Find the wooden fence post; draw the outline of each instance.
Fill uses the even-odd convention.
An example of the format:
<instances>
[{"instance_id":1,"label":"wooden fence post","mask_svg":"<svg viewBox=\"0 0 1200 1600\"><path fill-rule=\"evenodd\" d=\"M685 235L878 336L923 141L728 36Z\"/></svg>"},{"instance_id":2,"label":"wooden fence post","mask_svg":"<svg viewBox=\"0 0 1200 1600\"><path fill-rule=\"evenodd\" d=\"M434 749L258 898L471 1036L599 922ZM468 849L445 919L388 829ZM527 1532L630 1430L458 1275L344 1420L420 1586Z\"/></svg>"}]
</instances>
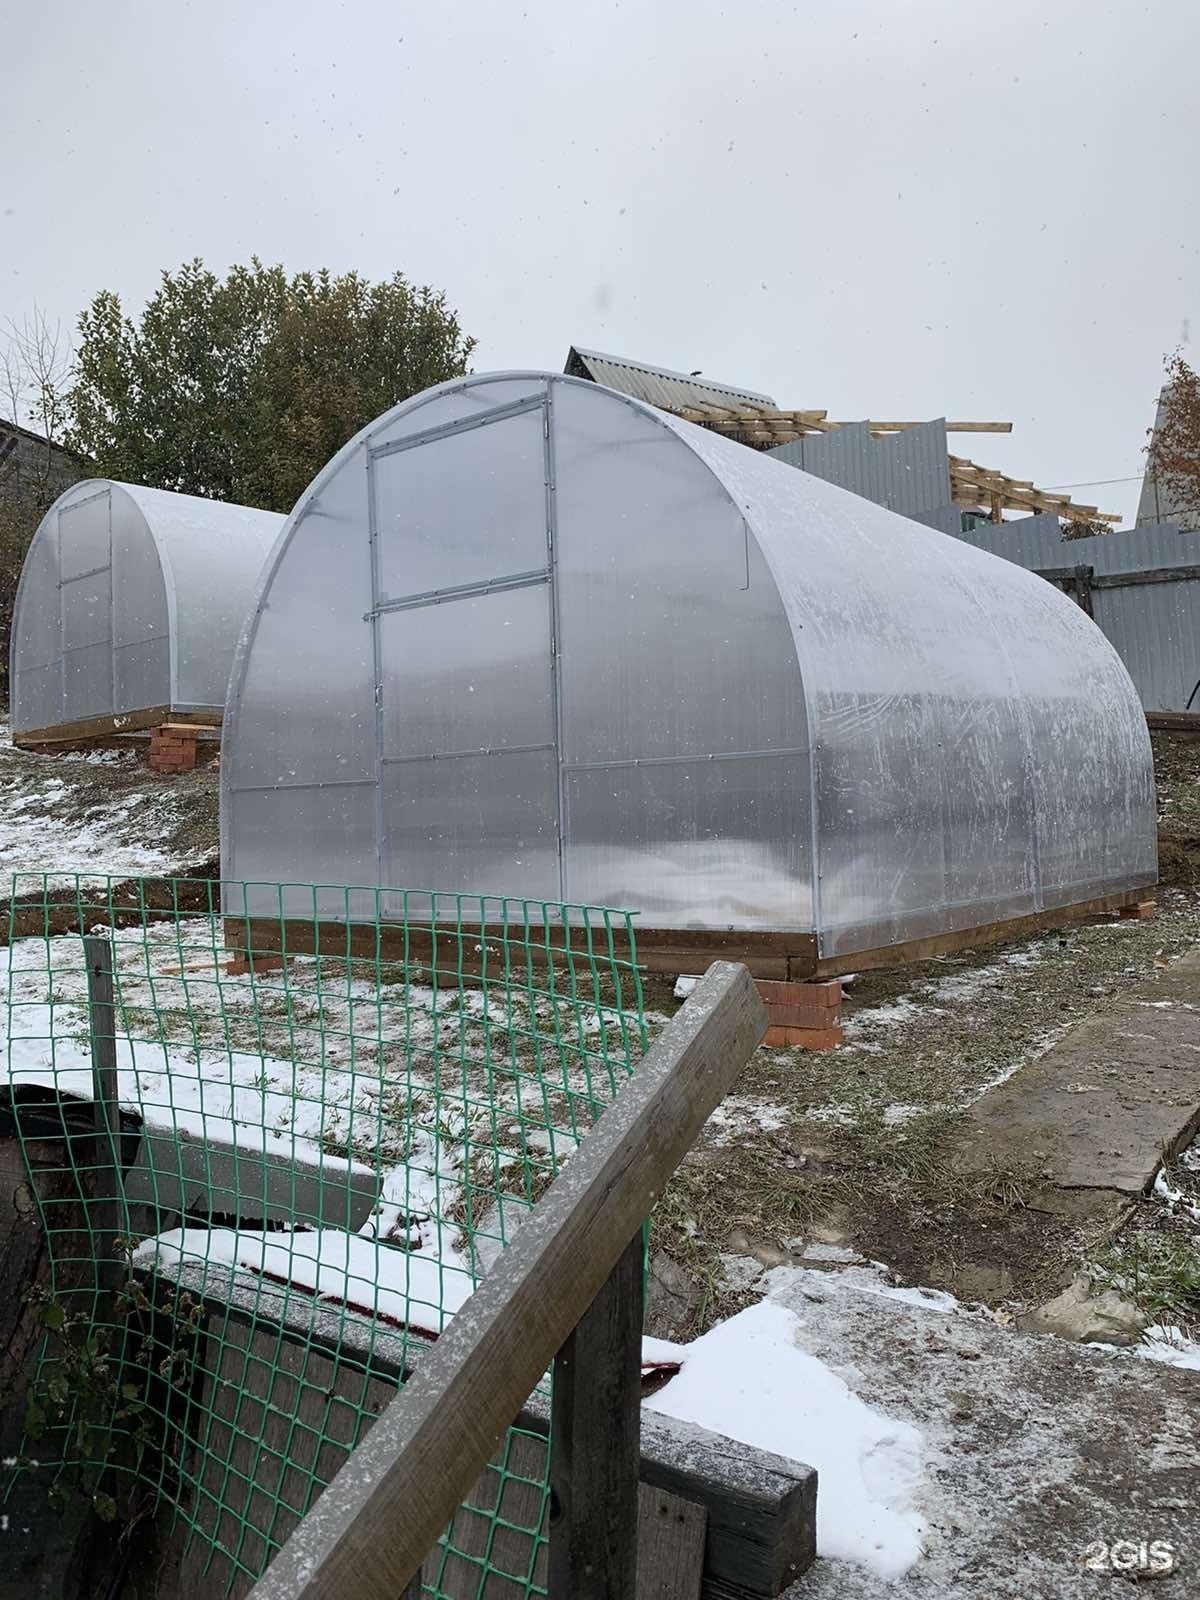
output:
<instances>
[{"instance_id":1,"label":"wooden fence post","mask_svg":"<svg viewBox=\"0 0 1200 1600\"><path fill-rule=\"evenodd\" d=\"M122 1217L122 1170L113 973L113 947L110 938L99 935L83 936L87 979L95 1120L95 1140L91 1162L97 1188L95 1193L97 1287L112 1287L117 1265L116 1241Z\"/></svg>"},{"instance_id":2,"label":"wooden fence post","mask_svg":"<svg viewBox=\"0 0 1200 1600\"><path fill-rule=\"evenodd\" d=\"M639 1230L555 1359L552 1397L549 1542L549 1593L579 1600L627 1600L636 1593L640 1459L641 1351L644 1289L643 1235Z\"/></svg>"}]
</instances>

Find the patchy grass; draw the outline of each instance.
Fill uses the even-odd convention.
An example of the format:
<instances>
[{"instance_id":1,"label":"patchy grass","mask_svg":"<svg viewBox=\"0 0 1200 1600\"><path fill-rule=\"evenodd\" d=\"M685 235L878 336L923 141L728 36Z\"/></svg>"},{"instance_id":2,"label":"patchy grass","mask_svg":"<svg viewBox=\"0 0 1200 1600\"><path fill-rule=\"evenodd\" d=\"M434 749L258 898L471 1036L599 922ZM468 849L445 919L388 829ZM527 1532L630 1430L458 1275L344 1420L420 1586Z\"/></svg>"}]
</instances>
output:
<instances>
[{"instance_id":1,"label":"patchy grass","mask_svg":"<svg viewBox=\"0 0 1200 1600\"><path fill-rule=\"evenodd\" d=\"M1090 1271L1094 1285L1115 1288L1136 1304L1152 1324L1178 1327L1187 1338L1200 1339L1200 1246L1196 1238L1158 1230L1140 1223L1111 1242L1098 1256Z\"/></svg>"}]
</instances>

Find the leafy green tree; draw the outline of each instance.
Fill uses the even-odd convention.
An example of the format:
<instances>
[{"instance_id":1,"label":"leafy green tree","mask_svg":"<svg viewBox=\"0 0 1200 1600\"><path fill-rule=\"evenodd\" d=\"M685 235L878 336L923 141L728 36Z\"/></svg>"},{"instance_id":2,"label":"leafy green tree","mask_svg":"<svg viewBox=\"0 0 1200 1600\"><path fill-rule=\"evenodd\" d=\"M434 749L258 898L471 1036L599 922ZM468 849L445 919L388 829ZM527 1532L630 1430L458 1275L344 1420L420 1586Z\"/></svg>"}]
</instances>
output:
<instances>
[{"instance_id":1,"label":"leafy green tree","mask_svg":"<svg viewBox=\"0 0 1200 1600\"><path fill-rule=\"evenodd\" d=\"M293 274L253 258L249 266L235 266L222 281L196 259L163 279L136 323L127 316L116 293L101 291L82 315L74 384L69 395L69 445L92 458L101 474L159 487L287 512L319 468L363 425L397 402L432 384L463 374L474 345L440 292L412 285L400 274L377 284L353 272L334 277L328 270Z\"/></svg>"}]
</instances>

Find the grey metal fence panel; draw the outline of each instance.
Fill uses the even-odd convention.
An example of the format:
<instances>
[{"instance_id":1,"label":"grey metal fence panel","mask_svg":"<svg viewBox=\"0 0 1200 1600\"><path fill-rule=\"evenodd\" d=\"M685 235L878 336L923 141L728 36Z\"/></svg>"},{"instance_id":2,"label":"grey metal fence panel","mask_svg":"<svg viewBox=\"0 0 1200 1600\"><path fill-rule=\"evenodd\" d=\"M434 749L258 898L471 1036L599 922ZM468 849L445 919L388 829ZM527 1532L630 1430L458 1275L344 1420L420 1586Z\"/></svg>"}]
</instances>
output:
<instances>
[{"instance_id":1,"label":"grey metal fence panel","mask_svg":"<svg viewBox=\"0 0 1200 1600\"><path fill-rule=\"evenodd\" d=\"M950 497L948 456L944 421L934 420L880 439L873 438L866 422L850 424L823 434L812 434L776 448L768 454L902 514L911 515L946 505Z\"/></svg>"},{"instance_id":2,"label":"grey metal fence panel","mask_svg":"<svg viewBox=\"0 0 1200 1600\"><path fill-rule=\"evenodd\" d=\"M1194 694L1200 678L1200 579L1189 578L1176 581L1148 581L1090 591L1093 617L1119 653L1147 711L1197 711ZM1183 532L1174 524L1147 525L1080 540L1063 540L1056 517L1046 514L990 526L980 526L959 534L963 541L1036 571L1084 565L1098 578L1200 566L1200 533Z\"/></svg>"}]
</instances>

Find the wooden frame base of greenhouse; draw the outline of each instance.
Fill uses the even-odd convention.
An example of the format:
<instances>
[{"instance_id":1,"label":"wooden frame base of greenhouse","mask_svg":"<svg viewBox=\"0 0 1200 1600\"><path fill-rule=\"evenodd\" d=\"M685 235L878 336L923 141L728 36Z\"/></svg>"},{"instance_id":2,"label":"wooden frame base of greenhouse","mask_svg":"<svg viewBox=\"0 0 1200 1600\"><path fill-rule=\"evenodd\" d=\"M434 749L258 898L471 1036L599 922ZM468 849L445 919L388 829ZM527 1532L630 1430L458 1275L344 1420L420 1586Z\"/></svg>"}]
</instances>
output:
<instances>
[{"instance_id":1,"label":"wooden frame base of greenhouse","mask_svg":"<svg viewBox=\"0 0 1200 1600\"><path fill-rule=\"evenodd\" d=\"M640 928L635 930L638 965L649 972L702 974L714 960L742 961L756 978L801 981L909 964L1108 915L1145 915L1154 891L1143 887L1040 913L823 959L819 956L814 935L792 932L721 932ZM479 972L482 962L481 943L492 942L486 955L489 972L500 973L505 943L513 966L521 966L526 953L536 965L566 949L572 929L530 929L527 944L520 928L440 927L261 918L226 917L225 943L236 970L266 970L287 955L313 955L387 963L417 962L456 971ZM573 949L607 949L607 935L594 927L589 936L575 936ZM624 942L613 930L612 944L619 957Z\"/></svg>"},{"instance_id":2,"label":"wooden frame base of greenhouse","mask_svg":"<svg viewBox=\"0 0 1200 1600\"><path fill-rule=\"evenodd\" d=\"M203 729L220 729L223 715L218 711L175 711L169 706L158 706L119 714L111 714L15 733L12 740L14 747L31 752L52 753L77 746L93 746L102 741L116 741L130 734L147 732L165 723L171 723Z\"/></svg>"}]
</instances>

